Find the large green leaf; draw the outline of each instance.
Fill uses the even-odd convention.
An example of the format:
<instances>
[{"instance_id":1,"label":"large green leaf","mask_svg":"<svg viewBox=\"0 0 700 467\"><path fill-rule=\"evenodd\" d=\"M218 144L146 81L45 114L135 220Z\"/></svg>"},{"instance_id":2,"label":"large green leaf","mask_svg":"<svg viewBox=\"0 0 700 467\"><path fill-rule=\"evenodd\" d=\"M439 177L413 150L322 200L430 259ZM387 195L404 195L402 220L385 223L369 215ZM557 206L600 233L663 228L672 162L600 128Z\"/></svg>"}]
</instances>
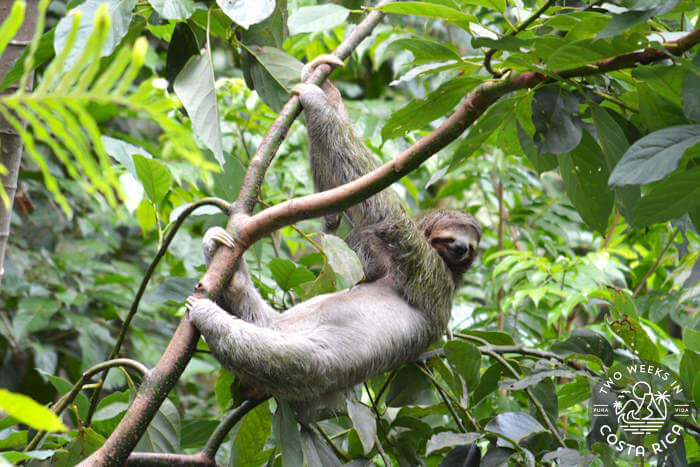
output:
<instances>
[{"instance_id":1,"label":"large green leaf","mask_svg":"<svg viewBox=\"0 0 700 467\"><path fill-rule=\"evenodd\" d=\"M578 102L576 98L562 87L555 85L540 87L535 93L532 105L532 120L535 127L534 141L540 153L551 154L561 154L571 151L578 146L582 135L582 126L578 114Z\"/></svg>"},{"instance_id":2,"label":"large green leaf","mask_svg":"<svg viewBox=\"0 0 700 467\"><path fill-rule=\"evenodd\" d=\"M487 430L502 434L511 440L517 443L528 436L546 430L536 419L526 413L514 412L506 412L498 415L489 422L484 428ZM514 447L507 441L498 437L497 445L503 447Z\"/></svg>"},{"instance_id":3,"label":"large green leaf","mask_svg":"<svg viewBox=\"0 0 700 467\"><path fill-rule=\"evenodd\" d=\"M275 0L217 0L217 3L224 13L232 20L247 30L252 25L259 23L269 17L275 9Z\"/></svg>"},{"instance_id":4,"label":"large green leaf","mask_svg":"<svg viewBox=\"0 0 700 467\"><path fill-rule=\"evenodd\" d=\"M467 342L456 340L450 340L444 346L445 356L456 374L459 374L467 385L470 391L477 387L480 378L481 354L475 345Z\"/></svg>"},{"instance_id":5,"label":"large green leaf","mask_svg":"<svg viewBox=\"0 0 700 467\"><path fill-rule=\"evenodd\" d=\"M172 177L167 167L162 163L154 159L149 159L139 154L133 154L133 160L137 176L141 182L147 195L152 202L157 205L163 199L170 189L172 182Z\"/></svg>"},{"instance_id":6,"label":"large green leaf","mask_svg":"<svg viewBox=\"0 0 700 467\"><path fill-rule=\"evenodd\" d=\"M301 466L303 462L303 456L299 428L295 415L287 402L282 400L277 400L277 409L272 420L272 425L274 434L277 441L277 447L281 453L282 467L292 467Z\"/></svg>"},{"instance_id":7,"label":"large green leaf","mask_svg":"<svg viewBox=\"0 0 700 467\"><path fill-rule=\"evenodd\" d=\"M605 233L608 223L608 218L612 210L614 197L612 191L607 187L608 173L606 161L598 144L588 132L584 131L580 144L568 154L559 156L560 171L567 195L583 220L592 228L603 234Z\"/></svg>"},{"instance_id":8,"label":"large green leaf","mask_svg":"<svg viewBox=\"0 0 700 467\"><path fill-rule=\"evenodd\" d=\"M128 32L132 17L132 12L138 0L87 0L72 10L60 20L56 27L54 39L54 48L57 55L64 50L71 32L74 15L80 15L80 24L74 44L65 60L64 69L68 69L78 61L86 47L90 45L89 40L95 26L95 18L99 8L106 4L107 12L111 20L106 40L102 46L100 56L106 56L110 55Z\"/></svg>"},{"instance_id":9,"label":"large green leaf","mask_svg":"<svg viewBox=\"0 0 700 467\"><path fill-rule=\"evenodd\" d=\"M231 454L230 465L245 467L260 466L270 456L264 451L265 445L271 433L272 422L267 401L246 414L241 423L240 427L236 433Z\"/></svg>"},{"instance_id":10,"label":"large green leaf","mask_svg":"<svg viewBox=\"0 0 700 467\"><path fill-rule=\"evenodd\" d=\"M61 421L56 414L47 408L39 404L29 397L22 394L13 393L4 389L0 389L0 410L22 422L38 430L55 431L67 431L66 427Z\"/></svg>"},{"instance_id":11,"label":"large green leaf","mask_svg":"<svg viewBox=\"0 0 700 467\"><path fill-rule=\"evenodd\" d=\"M370 408L354 399L355 398L348 398L347 403L347 411L350 418L363 446L364 454L368 454L374 446L377 432L376 420Z\"/></svg>"},{"instance_id":12,"label":"large green leaf","mask_svg":"<svg viewBox=\"0 0 700 467\"><path fill-rule=\"evenodd\" d=\"M180 448L180 416L176 407L169 399L165 400L158 410L155 416L151 421L145 431L135 448L136 451L169 453L178 452Z\"/></svg>"},{"instance_id":13,"label":"large green leaf","mask_svg":"<svg viewBox=\"0 0 700 467\"><path fill-rule=\"evenodd\" d=\"M634 143L625 153L611 174L609 182L609 186L638 185L647 184L665 177L678 167L679 162L688 148L700 143L700 125L682 125L663 129L647 135Z\"/></svg>"},{"instance_id":14,"label":"large green leaf","mask_svg":"<svg viewBox=\"0 0 700 467\"><path fill-rule=\"evenodd\" d=\"M222 146L220 121L214 81L214 77L210 55L206 52L198 56L192 56L178 75L174 83L175 92L182 102L192 122L192 129L202 141L213 153L220 165L224 166L224 158Z\"/></svg>"},{"instance_id":15,"label":"large green leaf","mask_svg":"<svg viewBox=\"0 0 700 467\"><path fill-rule=\"evenodd\" d=\"M497 130L505 123L514 116L517 104L524 96L513 96L515 97L500 100L496 103L488 108L484 114L470 127L468 134L455 150L451 165L456 166L469 157Z\"/></svg>"},{"instance_id":16,"label":"large green leaf","mask_svg":"<svg viewBox=\"0 0 700 467\"><path fill-rule=\"evenodd\" d=\"M448 80L436 90L430 93L423 99L414 99L404 106L393 113L382 129L382 138L386 140L404 136L411 130L421 129L428 124L450 112L464 96L479 80L469 77Z\"/></svg>"},{"instance_id":17,"label":"large green leaf","mask_svg":"<svg viewBox=\"0 0 700 467\"><path fill-rule=\"evenodd\" d=\"M460 10L439 4L411 1L391 3L379 7L378 9L385 12L390 13L403 14L443 19L467 29L470 22L478 23L478 20L472 15L464 13Z\"/></svg>"},{"instance_id":18,"label":"large green leaf","mask_svg":"<svg viewBox=\"0 0 700 467\"><path fill-rule=\"evenodd\" d=\"M288 25L291 36L301 33L308 33L320 31L333 28L342 24L347 18L350 12L349 10L339 5L331 4L302 7L294 11L288 20Z\"/></svg>"},{"instance_id":19,"label":"large green leaf","mask_svg":"<svg viewBox=\"0 0 700 467\"><path fill-rule=\"evenodd\" d=\"M263 101L275 111L279 111L289 99L288 89L295 83L299 81L303 64L295 58L278 48L265 46L251 46L246 48L242 56L242 62L245 80L247 85L258 93Z\"/></svg>"},{"instance_id":20,"label":"large green leaf","mask_svg":"<svg viewBox=\"0 0 700 467\"><path fill-rule=\"evenodd\" d=\"M163 19L176 20L186 20L191 16L195 9L195 3L191 0L148 0L151 5Z\"/></svg>"},{"instance_id":21,"label":"large green leaf","mask_svg":"<svg viewBox=\"0 0 700 467\"><path fill-rule=\"evenodd\" d=\"M662 222L681 217L685 213L692 212L700 206L700 166L672 175L654 185L652 191L642 198L636 206L633 212L632 223L636 226L643 226L655 223Z\"/></svg>"},{"instance_id":22,"label":"large green leaf","mask_svg":"<svg viewBox=\"0 0 700 467\"><path fill-rule=\"evenodd\" d=\"M298 267L290 260L279 258L274 258L269 262L269 267L273 277L282 290L287 291L304 283L312 281L315 279L315 275L310 271L303 267Z\"/></svg>"}]
</instances>

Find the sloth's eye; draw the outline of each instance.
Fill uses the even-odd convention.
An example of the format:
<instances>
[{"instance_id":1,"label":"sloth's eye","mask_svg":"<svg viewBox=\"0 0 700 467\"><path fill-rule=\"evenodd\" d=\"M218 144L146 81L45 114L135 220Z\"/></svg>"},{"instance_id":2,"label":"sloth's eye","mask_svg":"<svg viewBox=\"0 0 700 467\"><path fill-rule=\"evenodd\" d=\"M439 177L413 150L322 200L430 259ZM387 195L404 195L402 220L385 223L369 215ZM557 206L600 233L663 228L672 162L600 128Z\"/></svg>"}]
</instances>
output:
<instances>
[{"instance_id":1,"label":"sloth's eye","mask_svg":"<svg viewBox=\"0 0 700 467\"><path fill-rule=\"evenodd\" d=\"M431 240L432 245L449 245L453 243L454 243L455 239L452 237L436 237Z\"/></svg>"}]
</instances>

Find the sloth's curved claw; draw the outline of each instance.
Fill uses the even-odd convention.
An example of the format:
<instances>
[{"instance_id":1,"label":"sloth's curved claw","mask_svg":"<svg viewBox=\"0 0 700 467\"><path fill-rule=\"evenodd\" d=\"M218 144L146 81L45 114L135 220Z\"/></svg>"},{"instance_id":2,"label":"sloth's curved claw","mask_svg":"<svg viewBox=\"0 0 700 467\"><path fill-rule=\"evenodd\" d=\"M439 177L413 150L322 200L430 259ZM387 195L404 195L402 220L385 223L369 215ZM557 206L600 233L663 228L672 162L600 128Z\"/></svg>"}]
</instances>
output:
<instances>
[{"instance_id":1,"label":"sloth's curved claw","mask_svg":"<svg viewBox=\"0 0 700 467\"><path fill-rule=\"evenodd\" d=\"M211 227L205 234L203 241L203 243L210 244L216 242L225 246L232 249L235 245L235 242L233 238L224 228L220 227Z\"/></svg>"},{"instance_id":2,"label":"sloth's curved claw","mask_svg":"<svg viewBox=\"0 0 700 467\"><path fill-rule=\"evenodd\" d=\"M344 65L343 61L339 58L334 55L330 54L322 54L315 58L310 62L305 65L302 70L301 77L301 81L305 82L310 75L312 74L316 67L322 64L327 64L332 67L343 67Z\"/></svg>"}]
</instances>

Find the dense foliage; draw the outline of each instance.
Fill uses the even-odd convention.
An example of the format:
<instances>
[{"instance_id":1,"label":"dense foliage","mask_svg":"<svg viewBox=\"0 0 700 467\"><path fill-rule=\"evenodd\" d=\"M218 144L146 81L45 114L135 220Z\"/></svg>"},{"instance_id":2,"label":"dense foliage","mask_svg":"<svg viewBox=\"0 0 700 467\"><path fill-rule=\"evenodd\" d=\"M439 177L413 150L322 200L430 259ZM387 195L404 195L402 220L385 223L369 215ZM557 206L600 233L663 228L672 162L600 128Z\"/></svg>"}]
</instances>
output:
<instances>
[{"instance_id":1,"label":"dense foliage","mask_svg":"<svg viewBox=\"0 0 700 467\"><path fill-rule=\"evenodd\" d=\"M608 70L600 62L685 37L697 28L698 12L692 0L628 0L617 4L588 1L437 0L386 4L387 15L332 78L343 93L355 127L370 149L387 162L444 121L467 94L486 81L535 70L555 80L507 94L491 105L468 131L394 186L411 212L447 206L472 212L484 225L481 256L454 301L452 333L420 362L377 377L355 389L347 410L310 427L299 427L284 402L268 400L245 415L218 450L216 460L233 465L330 465L365 458L379 465L461 465L473 442L481 448L485 464L633 465L646 460L667 466L700 462L696 404L700 402L700 236L700 54L697 49L639 66L629 62ZM0 115L29 123L22 135L25 151L0 297L0 397L0 457L10 462L48 459L71 466L99 447L119 423L142 377L138 364L111 370L97 400L93 385L63 403L63 426L21 393L45 405L66 396L83 372L112 357L124 356L151 368L159 359L184 311L182 304L205 269L199 245L204 230L227 221L216 207L202 206L185 220L153 274L132 321L129 311L145 272L188 203L213 195L233 202L252 157L298 79L302 62L336 48L362 17L361 2L259 1L56 0L39 2L47 15L44 29L0 85L3 89L35 70L35 91L0 95ZM319 234L320 222L312 220L286 227L256 243L245 255L261 294L280 310L317 294L346 288L358 278L358 264L343 241ZM136 448L138 452L199 452L221 419L242 397L232 375L221 369L204 342ZM614 442L602 432L592 407L615 402L600 386L632 363L668 371L668 381L649 380L676 405L688 405L690 414L670 413L660 428L650 434L619 433ZM262 185L260 208L312 192L305 129L301 120L292 126ZM23 453L39 429L55 430ZM634 381L622 379L615 390L630 389Z\"/></svg>"}]
</instances>

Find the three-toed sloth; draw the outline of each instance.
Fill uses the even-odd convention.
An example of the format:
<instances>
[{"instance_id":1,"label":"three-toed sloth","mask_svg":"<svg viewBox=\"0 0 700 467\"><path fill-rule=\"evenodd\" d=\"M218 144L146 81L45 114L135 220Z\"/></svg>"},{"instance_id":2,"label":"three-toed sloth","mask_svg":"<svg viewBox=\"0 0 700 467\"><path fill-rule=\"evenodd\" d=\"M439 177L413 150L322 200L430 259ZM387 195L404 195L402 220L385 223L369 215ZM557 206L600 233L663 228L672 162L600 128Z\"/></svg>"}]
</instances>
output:
<instances>
[{"instance_id":1,"label":"three-toed sloth","mask_svg":"<svg viewBox=\"0 0 700 467\"><path fill-rule=\"evenodd\" d=\"M414 221L407 214L393 189L386 189L345 211L353 227L347 240L363 264L365 280L344 291L317 296L281 313L270 307L255 289L242 257L228 286L217 303L207 299L188 298L189 317L203 335L216 358L245 383L260 391L288 400L301 418L309 418L320 401L332 401L338 393L373 376L413 361L446 332L455 290L474 260L482 230L474 218L460 211L446 210L429 211ZM380 163L355 134L337 89L327 80L323 88L310 84L297 85L293 90L299 97L304 110L310 142L311 171L317 191L323 191L349 182L377 168ZM219 244L231 247L234 239L222 228L207 231L203 243L207 266ZM335 56L321 56L305 67L302 82L319 63L340 64ZM325 229L330 230L337 226L337 219L326 217Z\"/></svg>"}]
</instances>

